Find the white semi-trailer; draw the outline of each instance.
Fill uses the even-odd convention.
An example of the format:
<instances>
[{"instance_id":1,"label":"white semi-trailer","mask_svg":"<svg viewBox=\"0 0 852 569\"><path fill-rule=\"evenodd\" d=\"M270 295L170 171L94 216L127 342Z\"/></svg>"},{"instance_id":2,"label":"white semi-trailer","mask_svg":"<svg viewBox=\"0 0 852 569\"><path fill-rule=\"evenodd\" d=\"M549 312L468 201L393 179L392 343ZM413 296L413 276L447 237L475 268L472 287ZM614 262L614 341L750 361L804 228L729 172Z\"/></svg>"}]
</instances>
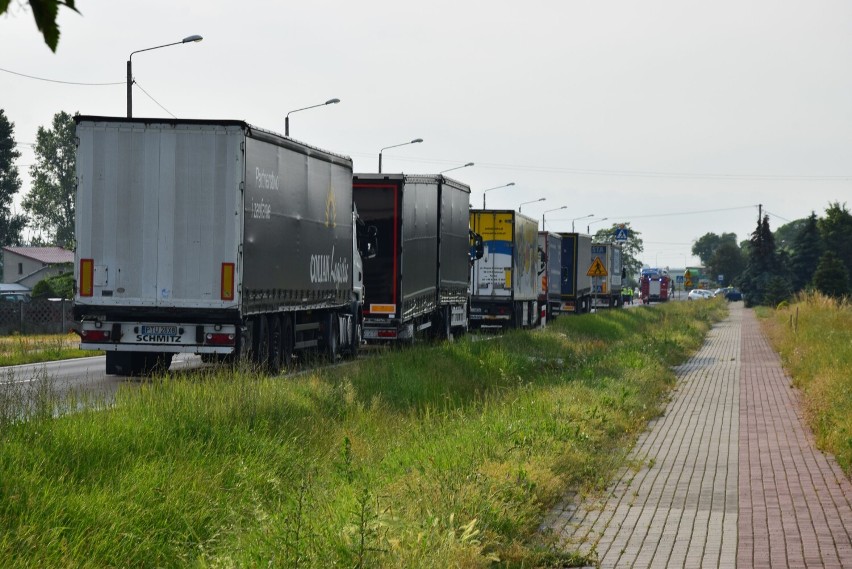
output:
<instances>
[{"instance_id":1,"label":"white semi-trailer","mask_svg":"<svg viewBox=\"0 0 852 569\"><path fill-rule=\"evenodd\" d=\"M295 350L322 349L333 359L343 352L355 352L361 341L363 289L361 257L356 244L370 241L367 231L358 234L359 223L352 202L352 160L234 120L168 120L77 116L76 278L75 315L80 324L81 348L104 350L108 374L141 374L168 365L175 353L197 353L208 359L249 357L260 366L275 371L289 364Z\"/></svg>"}]
</instances>

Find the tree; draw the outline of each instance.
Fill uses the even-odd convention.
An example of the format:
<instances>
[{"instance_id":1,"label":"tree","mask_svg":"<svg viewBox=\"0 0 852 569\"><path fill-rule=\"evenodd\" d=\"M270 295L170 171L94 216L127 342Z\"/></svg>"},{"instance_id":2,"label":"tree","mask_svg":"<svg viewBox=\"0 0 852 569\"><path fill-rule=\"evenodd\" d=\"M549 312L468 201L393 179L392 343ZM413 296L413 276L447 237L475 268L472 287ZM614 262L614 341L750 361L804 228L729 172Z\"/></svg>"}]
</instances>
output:
<instances>
[{"instance_id":1,"label":"tree","mask_svg":"<svg viewBox=\"0 0 852 569\"><path fill-rule=\"evenodd\" d=\"M75 8L75 0L28 0L38 30L42 33L45 42L54 53L57 47L60 33L57 21L58 12L60 6L64 6L78 13L80 12ZM6 12L11 4L11 0L0 0L0 15Z\"/></svg>"},{"instance_id":2,"label":"tree","mask_svg":"<svg viewBox=\"0 0 852 569\"><path fill-rule=\"evenodd\" d=\"M833 202L826 210L825 217L819 220L818 224L825 249L834 252L837 257L844 265L847 271L852 272L852 215L846 208L846 203Z\"/></svg>"},{"instance_id":3,"label":"tree","mask_svg":"<svg viewBox=\"0 0 852 569\"><path fill-rule=\"evenodd\" d=\"M720 235L710 232L695 241L692 248L692 254L699 257L703 266L709 266L714 253L723 243L730 243L736 246L736 234L732 233L724 233Z\"/></svg>"},{"instance_id":4,"label":"tree","mask_svg":"<svg viewBox=\"0 0 852 569\"><path fill-rule=\"evenodd\" d=\"M849 274L846 268L833 251L829 250L820 259L818 266L814 275L814 286L822 293L835 298L839 298L849 293Z\"/></svg>"},{"instance_id":5,"label":"tree","mask_svg":"<svg viewBox=\"0 0 852 569\"><path fill-rule=\"evenodd\" d=\"M790 260L791 274L791 283L795 292L803 289L811 282L813 278L824 249L818 226L818 220L817 215L813 212L800 226L799 231L792 239L792 252Z\"/></svg>"},{"instance_id":6,"label":"tree","mask_svg":"<svg viewBox=\"0 0 852 569\"><path fill-rule=\"evenodd\" d=\"M11 209L14 197L20 189L21 182L15 160L20 157L20 153L15 149L16 145L14 138L14 124L8 120L3 109L0 109L0 246L18 245L21 241L21 233L26 223L26 218L22 215L13 215Z\"/></svg>"},{"instance_id":7,"label":"tree","mask_svg":"<svg viewBox=\"0 0 852 569\"><path fill-rule=\"evenodd\" d=\"M75 127L73 117L66 112L59 112L53 117L52 129L48 130L39 127L36 139L36 163L31 167L32 187L22 202L24 209L29 213L33 227L46 232L47 241L68 249L74 249L75 195Z\"/></svg>"},{"instance_id":8,"label":"tree","mask_svg":"<svg viewBox=\"0 0 852 569\"><path fill-rule=\"evenodd\" d=\"M597 231L593 238L594 242L608 243L613 242L617 230L623 227L627 229L629 237L627 241L623 243L623 266L626 272L628 280L627 285L635 287L638 284L637 279L642 267L642 262L638 259L644 248L643 242L640 236L641 233L630 228L630 222L622 224L615 224L610 228L603 228Z\"/></svg>"},{"instance_id":9,"label":"tree","mask_svg":"<svg viewBox=\"0 0 852 569\"><path fill-rule=\"evenodd\" d=\"M719 245L716 249L707 265L708 271L712 278L715 279L716 275L724 275L725 283L731 283L738 279L746 267L746 258L739 246L735 243L726 240Z\"/></svg>"},{"instance_id":10,"label":"tree","mask_svg":"<svg viewBox=\"0 0 852 569\"><path fill-rule=\"evenodd\" d=\"M746 302L749 306L760 304L775 305L789 297L792 288L786 276L787 270L776 251L774 238L769 225L769 217L767 214L758 224L750 239L747 265L738 283L745 295Z\"/></svg>"}]
</instances>

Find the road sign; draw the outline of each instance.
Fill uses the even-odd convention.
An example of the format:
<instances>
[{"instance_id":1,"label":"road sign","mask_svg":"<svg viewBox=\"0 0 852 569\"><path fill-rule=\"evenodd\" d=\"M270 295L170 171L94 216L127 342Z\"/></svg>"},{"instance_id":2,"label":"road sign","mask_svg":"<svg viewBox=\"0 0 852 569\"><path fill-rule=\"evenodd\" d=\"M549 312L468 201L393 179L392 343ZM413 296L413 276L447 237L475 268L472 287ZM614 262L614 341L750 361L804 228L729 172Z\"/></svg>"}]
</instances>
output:
<instances>
[{"instance_id":1,"label":"road sign","mask_svg":"<svg viewBox=\"0 0 852 569\"><path fill-rule=\"evenodd\" d=\"M718 284L719 283L723 283L724 281L724 276L723 274L719 274L717 277Z\"/></svg>"},{"instance_id":2,"label":"road sign","mask_svg":"<svg viewBox=\"0 0 852 569\"><path fill-rule=\"evenodd\" d=\"M618 242L623 242L628 240L629 236L629 230L624 227L618 227L615 232L615 240Z\"/></svg>"},{"instance_id":3,"label":"road sign","mask_svg":"<svg viewBox=\"0 0 852 569\"><path fill-rule=\"evenodd\" d=\"M594 277L604 277L608 275L608 273L600 257L596 257L592 264L587 272L587 276Z\"/></svg>"},{"instance_id":4,"label":"road sign","mask_svg":"<svg viewBox=\"0 0 852 569\"><path fill-rule=\"evenodd\" d=\"M685 283L684 282L684 276L682 275L677 275L676 278L676 283L681 284Z\"/></svg>"}]
</instances>

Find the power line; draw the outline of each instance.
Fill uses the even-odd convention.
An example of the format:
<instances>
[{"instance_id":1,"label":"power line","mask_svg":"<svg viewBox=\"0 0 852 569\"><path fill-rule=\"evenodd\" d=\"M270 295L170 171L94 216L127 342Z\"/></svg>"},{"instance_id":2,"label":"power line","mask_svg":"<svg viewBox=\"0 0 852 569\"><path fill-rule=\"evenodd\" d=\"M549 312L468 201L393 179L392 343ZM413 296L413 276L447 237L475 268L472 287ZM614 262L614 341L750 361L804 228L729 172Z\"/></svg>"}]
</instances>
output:
<instances>
[{"instance_id":1,"label":"power line","mask_svg":"<svg viewBox=\"0 0 852 569\"><path fill-rule=\"evenodd\" d=\"M85 86L103 86L122 85L126 84L124 81L120 82L98 83L94 83L78 82L58 80L33 76L17 72L2 68L0 68L0 71L19 76L31 79L48 82L72 85Z\"/></svg>"},{"instance_id":2,"label":"power line","mask_svg":"<svg viewBox=\"0 0 852 569\"><path fill-rule=\"evenodd\" d=\"M673 216L696 215L700 214L720 212L756 208L758 205L749 205L745 206L733 207L684 212L679 212L652 214L636 215L638 214L620 215L609 215L607 219L627 219L632 220L638 218L668 217ZM550 221L569 221L572 219L566 218L560 219L553 219Z\"/></svg>"},{"instance_id":3,"label":"power line","mask_svg":"<svg viewBox=\"0 0 852 569\"><path fill-rule=\"evenodd\" d=\"M178 118L162 105L147 92L138 82L134 80L133 83L137 85L142 92L147 96L163 110L174 118Z\"/></svg>"}]
</instances>

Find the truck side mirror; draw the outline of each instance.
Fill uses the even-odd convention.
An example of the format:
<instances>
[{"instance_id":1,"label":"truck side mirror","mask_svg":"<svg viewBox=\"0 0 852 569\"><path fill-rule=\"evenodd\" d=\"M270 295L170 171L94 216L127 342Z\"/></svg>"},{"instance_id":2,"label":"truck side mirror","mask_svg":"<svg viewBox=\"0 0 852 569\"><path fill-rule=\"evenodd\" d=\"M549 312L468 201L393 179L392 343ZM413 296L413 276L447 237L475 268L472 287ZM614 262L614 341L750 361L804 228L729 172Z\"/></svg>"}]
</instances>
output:
<instances>
[{"instance_id":1,"label":"truck side mirror","mask_svg":"<svg viewBox=\"0 0 852 569\"><path fill-rule=\"evenodd\" d=\"M376 257L378 251L377 242L377 236L378 232L376 227L372 225L366 227L366 231L360 232L358 241L359 245L359 251L363 259L371 259Z\"/></svg>"},{"instance_id":2,"label":"truck side mirror","mask_svg":"<svg viewBox=\"0 0 852 569\"><path fill-rule=\"evenodd\" d=\"M538 274L540 275L546 271L547 255L545 251L538 247L539 261L539 269Z\"/></svg>"}]
</instances>

